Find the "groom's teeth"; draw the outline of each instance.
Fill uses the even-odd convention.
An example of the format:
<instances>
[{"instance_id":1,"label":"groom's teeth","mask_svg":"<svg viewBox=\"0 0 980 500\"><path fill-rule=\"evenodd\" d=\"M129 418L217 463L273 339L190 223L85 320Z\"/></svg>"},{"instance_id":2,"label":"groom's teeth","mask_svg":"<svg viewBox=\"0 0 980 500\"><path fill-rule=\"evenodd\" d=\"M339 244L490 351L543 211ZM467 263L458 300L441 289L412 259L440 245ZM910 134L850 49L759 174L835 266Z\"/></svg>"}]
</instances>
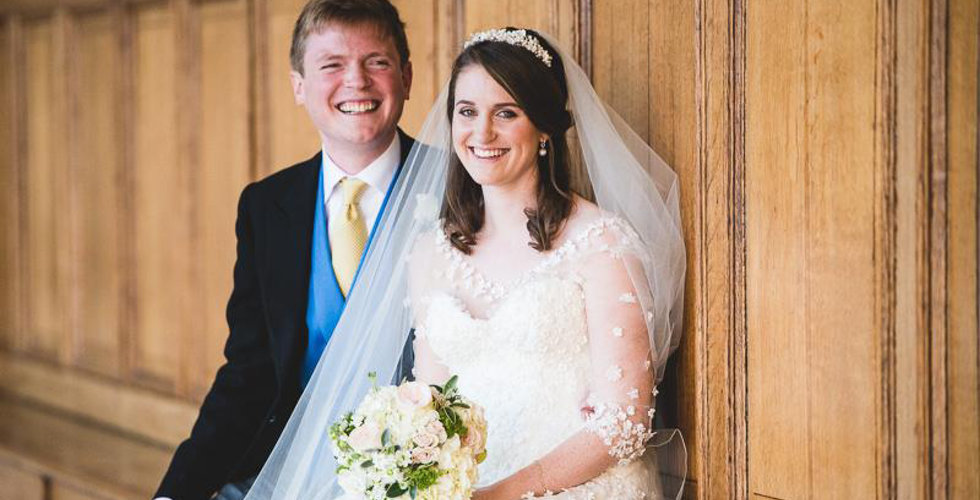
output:
<instances>
[{"instance_id":1,"label":"groom's teeth","mask_svg":"<svg viewBox=\"0 0 980 500\"><path fill-rule=\"evenodd\" d=\"M490 149L472 148L474 155L480 158L495 158L501 156L508 150L504 149Z\"/></svg>"},{"instance_id":2,"label":"groom's teeth","mask_svg":"<svg viewBox=\"0 0 980 500\"><path fill-rule=\"evenodd\" d=\"M367 112L376 109L380 104L376 101L347 101L338 105L338 109L343 112L350 114Z\"/></svg>"}]
</instances>

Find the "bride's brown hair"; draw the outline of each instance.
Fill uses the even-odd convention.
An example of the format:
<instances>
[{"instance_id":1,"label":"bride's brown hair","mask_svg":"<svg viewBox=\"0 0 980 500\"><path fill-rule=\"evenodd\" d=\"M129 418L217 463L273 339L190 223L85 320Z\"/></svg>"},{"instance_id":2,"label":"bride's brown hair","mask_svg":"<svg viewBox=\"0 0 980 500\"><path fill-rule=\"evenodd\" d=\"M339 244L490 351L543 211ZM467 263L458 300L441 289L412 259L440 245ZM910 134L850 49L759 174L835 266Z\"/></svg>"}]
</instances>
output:
<instances>
[{"instance_id":1,"label":"bride's brown hair","mask_svg":"<svg viewBox=\"0 0 980 500\"><path fill-rule=\"evenodd\" d=\"M536 208L526 207L527 227L531 240L528 244L537 251L549 251L572 210L572 194L570 188L569 150L565 132L572 126L572 118L566 107L568 96L564 68L557 52L533 30L525 30L529 35L535 37L551 56L551 68L526 48L502 42L478 42L464 49L454 62L449 85L447 109L449 121L453 122L455 103L455 88L460 71L471 65L481 65L514 99L537 129L548 134L547 156L536 156L537 181ZM441 211L444 231L452 245L468 255L476 242L476 235L484 224L484 202L481 187L469 176L455 152L451 148L445 195Z\"/></svg>"}]
</instances>

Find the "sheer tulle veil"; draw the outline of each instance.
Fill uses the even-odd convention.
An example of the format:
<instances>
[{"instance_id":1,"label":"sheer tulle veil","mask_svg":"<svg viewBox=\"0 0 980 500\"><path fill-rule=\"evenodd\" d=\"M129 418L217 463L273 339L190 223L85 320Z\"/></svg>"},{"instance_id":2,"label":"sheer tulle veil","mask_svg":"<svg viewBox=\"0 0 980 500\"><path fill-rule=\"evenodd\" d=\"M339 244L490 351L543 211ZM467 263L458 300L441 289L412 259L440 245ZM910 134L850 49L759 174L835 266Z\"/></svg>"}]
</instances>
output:
<instances>
[{"instance_id":1,"label":"sheer tulle veil","mask_svg":"<svg viewBox=\"0 0 980 500\"><path fill-rule=\"evenodd\" d=\"M311 380L300 399L284 431L246 499L332 499L340 495L328 433L329 426L347 411L354 409L372 385L366 374L376 372L379 380L394 380L412 324L408 303L408 256L418 235L433 228L443 194L450 151L450 126L446 111L448 85L444 86L420 131L395 186L372 243L365 256L345 310ZM583 167L596 204L605 211L625 219L636 231L648 252L629 273L646 316L655 378L660 383L668 356L676 349L680 339L685 268L685 251L681 228L677 175L596 93L585 73L552 37L543 36L563 60L569 92L568 106L575 124L567 133L575 162ZM656 458L663 498L679 498L683 489L687 468L684 441L676 429L658 429L646 450Z\"/></svg>"}]
</instances>

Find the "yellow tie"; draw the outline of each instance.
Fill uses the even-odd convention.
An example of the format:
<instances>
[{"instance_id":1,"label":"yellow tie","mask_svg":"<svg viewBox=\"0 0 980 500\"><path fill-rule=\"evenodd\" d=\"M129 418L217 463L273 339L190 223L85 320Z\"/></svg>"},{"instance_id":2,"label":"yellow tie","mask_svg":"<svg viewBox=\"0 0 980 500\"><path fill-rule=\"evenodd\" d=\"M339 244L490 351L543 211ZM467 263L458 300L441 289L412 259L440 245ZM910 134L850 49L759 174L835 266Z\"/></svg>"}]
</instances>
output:
<instances>
[{"instance_id":1,"label":"yellow tie","mask_svg":"<svg viewBox=\"0 0 980 500\"><path fill-rule=\"evenodd\" d=\"M335 220L329 220L328 226L332 263L336 278L343 294L347 296L361 258L367 239L367 231L365 222L362 214L358 207L357 202L366 185L363 181L349 177L345 177L339 182L343 195L343 209L341 215Z\"/></svg>"}]
</instances>

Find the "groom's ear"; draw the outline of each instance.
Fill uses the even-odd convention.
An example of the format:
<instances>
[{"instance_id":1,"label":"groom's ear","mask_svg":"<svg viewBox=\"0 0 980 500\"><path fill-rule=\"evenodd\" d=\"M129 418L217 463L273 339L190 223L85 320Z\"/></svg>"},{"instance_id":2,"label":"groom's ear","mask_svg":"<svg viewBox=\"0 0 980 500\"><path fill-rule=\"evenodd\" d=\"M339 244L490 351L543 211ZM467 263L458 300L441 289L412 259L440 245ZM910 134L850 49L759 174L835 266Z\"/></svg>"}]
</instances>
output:
<instances>
[{"instance_id":1,"label":"groom's ear","mask_svg":"<svg viewBox=\"0 0 980 500\"><path fill-rule=\"evenodd\" d=\"M413 80L413 70L411 60L404 63L402 70L402 82L405 89L405 100L409 100L411 88Z\"/></svg>"},{"instance_id":2,"label":"groom's ear","mask_svg":"<svg viewBox=\"0 0 980 500\"><path fill-rule=\"evenodd\" d=\"M303 91L304 77L293 69L290 73L290 78L293 90L295 103L298 105L305 105L305 95Z\"/></svg>"}]
</instances>

